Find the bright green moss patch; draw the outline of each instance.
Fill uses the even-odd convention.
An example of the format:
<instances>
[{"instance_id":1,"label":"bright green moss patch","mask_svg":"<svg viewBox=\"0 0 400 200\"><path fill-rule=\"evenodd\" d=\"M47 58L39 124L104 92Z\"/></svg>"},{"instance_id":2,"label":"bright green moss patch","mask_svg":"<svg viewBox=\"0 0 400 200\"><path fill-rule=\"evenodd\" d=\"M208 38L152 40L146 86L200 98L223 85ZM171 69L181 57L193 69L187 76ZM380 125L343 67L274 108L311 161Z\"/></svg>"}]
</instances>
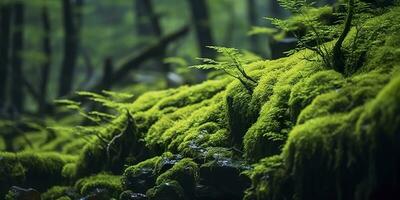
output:
<instances>
[{"instance_id":1,"label":"bright green moss patch","mask_svg":"<svg viewBox=\"0 0 400 200\"><path fill-rule=\"evenodd\" d=\"M249 160L255 161L265 156L277 154L284 143L289 132L293 124L292 120L290 118L289 99L290 99L291 90L296 83L305 78L313 74L314 72L319 70L315 65L311 65L311 63L305 63L303 61L294 66L288 71L282 74L275 85L273 93L269 100L262 107L258 119L246 132L243 143L246 156Z\"/></svg>"}]
</instances>

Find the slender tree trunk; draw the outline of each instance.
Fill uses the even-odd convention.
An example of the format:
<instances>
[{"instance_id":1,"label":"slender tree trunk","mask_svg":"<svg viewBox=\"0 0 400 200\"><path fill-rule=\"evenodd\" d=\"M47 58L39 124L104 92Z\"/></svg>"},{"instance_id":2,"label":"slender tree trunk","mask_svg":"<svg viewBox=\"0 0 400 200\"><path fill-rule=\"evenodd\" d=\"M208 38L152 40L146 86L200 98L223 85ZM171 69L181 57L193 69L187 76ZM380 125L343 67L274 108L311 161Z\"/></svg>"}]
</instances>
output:
<instances>
[{"instance_id":1,"label":"slender tree trunk","mask_svg":"<svg viewBox=\"0 0 400 200\"><path fill-rule=\"evenodd\" d=\"M110 89L113 73L113 64L112 59L111 57L107 57L104 62L103 70L103 74L102 83L104 85L104 89L108 90L109 89Z\"/></svg>"},{"instance_id":2,"label":"slender tree trunk","mask_svg":"<svg viewBox=\"0 0 400 200\"><path fill-rule=\"evenodd\" d=\"M0 11L0 66L0 110L5 107L6 99L7 83L8 71L9 57L10 41L10 37L11 15L11 6L7 4L1 6Z\"/></svg>"},{"instance_id":3,"label":"slender tree trunk","mask_svg":"<svg viewBox=\"0 0 400 200\"><path fill-rule=\"evenodd\" d=\"M73 84L76 61L77 57L78 39L78 35L76 26L74 22L74 4L69 0L63 0L63 12L64 38L64 52L62 65L61 72L59 80L59 96L64 96L71 92Z\"/></svg>"},{"instance_id":4,"label":"slender tree trunk","mask_svg":"<svg viewBox=\"0 0 400 200\"><path fill-rule=\"evenodd\" d=\"M46 108L47 100L46 101L47 93L47 89L49 77L51 60L52 54L51 46L50 33L51 32L50 21L48 10L48 9L45 5L42 9L42 19L44 35L42 39L42 45L43 51L46 56L46 60L42 67L41 74L41 81L39 87L39 93L41 100L40 99L39 111L40 113L44 113L46 112Z\"/></svg>"},{"instance_id":5,"label":"slender tree trunk","mask_svg":"<svg viewBox=\"0 0 400 200\"><path fill-rule=\"evenodd\" d=\"M153 4L151 0L135 0L135 4L136 12L137 22L136 26L137 34L141 36L147 36L152 35L160 40L162 37L162 29L159 21L159 17L157 15L154 10ZM168 77L168 73L170 72L170 65L163 63L163 60L166 56L166 46L164 46L160 54L157 58L157 65L162 67L161 70L164 74L167 86L171 86L172 84Z\"/></svg>"},{"instance_id":6,"label":"slender tree trunk","mask_svg":"<svg viewBox=\"0 0 400 200\"><path fill-rule=\"evenodd\" d=\"M159 22L158 17L154 11L153 5L151 0L135 0L135 7L137 20L136 27L137 34L140 35L145 36L150 34L155 36L159 38L160 37L162 36L162 30Z\"/></svg>"},{"instance_id":7,"label":"slender tree trunk","mask_svg":"<svg viewBox=\"0 0 400 200\"><path fill-rule=\"evenodd\" d=\"M18 113L22 112L23 110L24 97L23 94L23 75L22 68L23 60L22 62L23 41L24 31L23 33L24 19L24 5L19 2L14 5L14 26L12 42L11 62L12 66L11 71L12 82L11 87L11 101L14 107Z\"/></svg>"},{"instance_id":8,"label":"slender tree trunk","mask_svg":"<svg viewBox=\"0 0 400 200\"><path fill-rule=\"evenodd\" d=\"M210 26L209 14L206 2L206 0L188 0L189 2L190 7L192 15L192 20L193 20L196 32L197 39L200 50L201 57L210 58L214 58L215 56L215 52L207 47L207 46L214 45L214 40L212 36L212 32Z\"/></svg>"},{"instance_id":9,"label":"slender tree trunk","mask_svg":"<svg viewBox=\"0 0 400 200\"><path fill-rule=\"evenodd\" d=\"M258 24L258 19L257 12L257 1L255 0L247 0L248 14L249 22L250 26L257 26ZM260 40L259 36L255 35L251 36L250 35L250 40L252 49L255 53L259 54L263 53L262 52L260 45Z\"/></svg>"}]
</instances>

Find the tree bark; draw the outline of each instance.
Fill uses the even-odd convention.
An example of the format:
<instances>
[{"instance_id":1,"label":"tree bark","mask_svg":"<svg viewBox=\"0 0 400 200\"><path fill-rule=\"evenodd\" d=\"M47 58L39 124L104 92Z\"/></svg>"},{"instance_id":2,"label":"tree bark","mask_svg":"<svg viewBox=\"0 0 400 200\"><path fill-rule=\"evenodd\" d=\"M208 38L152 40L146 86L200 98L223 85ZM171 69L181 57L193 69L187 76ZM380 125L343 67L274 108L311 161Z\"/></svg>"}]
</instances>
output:
<instances>
[{"instance_id":1,"label":"tree bark","mask_svg":"<svg viewBox=\"0 0 400 200\"><path fill-rule=\"evenodd\" d=\"M250 26L256 26L258 25L257 18L258 18L257 13L257 4L256 0L247 0L248 14L249 22ZM250 40L252 49L255 53L260 54L262 53L262 49L261 51L259 36L255 35L251 35L253 36L250 36Z\"/></svg>"},{"instance_id":2,"label":"tree bark","mask_svg":"<svg viewBox=\"0 0 400 200\"><path fill-rule=\"evenodd\" d=\"M136 30L138 35L146 36L147 35L153 35L158 38L162 36L162 30L159 22L158 17L154 11L153 5L151 0L135 0L135 6L137 22L136 23Z\"/></svg>"},{"instance_id":3,"label":"tree bark","mask_svg":"<svg viewBox=\"0 0 400 200\"><path fill-rule=\"evenodd\" d=\"M49 77L51 60L52 55L51 42L50 35L51 29L49 16L48 9L45 5L42 9L42 19L44 35L42 39L42 45L43 51L46 56L46 58L45 62L42 67L41 72L41 79L39 87L40 100L39 104L39 112L41 113L45 113L46 111L47 99L46 101L47 93L47 89Z\"/></svg>"},{"instance_id":4,"label":"tree bark","mask_svg":"<svg viewBox=\"0 0 400 200\"><path fill-rule=\"evenodd\" d=\"M210 26L209 14L206 2L206 0L188 0L189 2L190 7L192 15L192 19L194 23L197 39L201 57L206 58L215 58L215 52L211 49L207 48L207 46L211 46L214 45L214 40L212 34L212 32Z\"/></svg>"},{"instance_id":5,"label":"tree bark","mask_svg":"<svg viewBox=\"0 0 400 200\"><path fill-rule=\"evenodd\" d=\"M12 13L11 10L11 6L7 4L1 6L0 11L0 66L0 109L4 108L6 102L7 80L9 69L9 61L10 39L11 16Z\"/></svg>"},{"instance_id":6,"label":"tree bark","mask_svg":"<svg viewBox=\"0 0 400 200\"><path fill-rule=\"evenodd\" d=\"M70 0L63 0L63 12L64 38L64 52L62 65L61 72L59 80L59 89L58 96L64 96L70 93L72 89L76 64L78 43L78 34L76 26L74 22L74 4L72 4Z\"/></svg>"},{"instance_id":7,"label":"tree bark","mask_svg":"<svg viewBox=\"0 0 400 200\"><path fill-rule=\"evenodd\" d=\"M161 40L163 32L159 21L159 17L157 15L154 10L153 4L151 0L135 0L135 4L136 12L137 22L136 26L137 34L141 36L147 36L152 35L157 38ZM168 74L170 71L170 65L163 62L163 60L166 56L166 46L162 49L161 49L160 53L157 57L157 61L156 65L161 66L161 70L165 78L166 83L168 87L173 85L169 79Z\"/></svg>"},{"instance_id":8,"label":"tree bark","mask_svg":"<svg viewBox=\"0 0 400 200\"><path fill-rule=\"evenodd\" d=\"M107 87L110 87L118 81L124 79L128 75L130 71L139 68L140 64L141 64L151 58L157 57L161 54L168 44L186 35L189 31L188 25L171 34L165 36L161 38L159 42L155 44L150 46L144 50L140 54L136 54L127 57L125 61L124 60L114 72L113 70L112 76L108 80ZM106 87L102 81L93 87L90 91L100 91Z\"/></svg>"},{"instance_id":9,"label":"tree bark","mask_svg":"<svg viewBox=\"0 0 400 200\"><path fill-rule=\"evenodd\" d=\"M12 83L11 86L11 101L15 110L19 113L23 111L24 98L23 91L23 75L22 68L23 62L22 57L24 33L23 31L24 21L24 5L19 2L14 5L14 28L12 41L11 64L12 65L11 72Z\"/></svg>"}]
</instances>

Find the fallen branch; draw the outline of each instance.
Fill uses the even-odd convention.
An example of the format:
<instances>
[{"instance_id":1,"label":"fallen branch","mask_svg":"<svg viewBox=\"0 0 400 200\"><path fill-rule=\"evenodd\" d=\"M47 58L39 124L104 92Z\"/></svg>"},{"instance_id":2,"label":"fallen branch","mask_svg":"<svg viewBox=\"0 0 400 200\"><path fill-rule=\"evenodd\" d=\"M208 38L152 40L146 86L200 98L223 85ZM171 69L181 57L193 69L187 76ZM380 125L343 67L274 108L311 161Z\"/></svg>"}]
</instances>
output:
<instances>
[{"instance_id":1,"label":"fallen branch","mask_svg":"<svg viewBox=\"0 0 400 200\"><path fill-rule=\"evenodd\" d=\"M163 53L168 44L186 35L189 31L189 26L185 26L177 31L162 38L155 44L147 48L140 53L132 56L128 56L120 65L117 69L112 75L108 83L101 82L94 86L91 91L99 91L103 89L107 86L109 87L111 86L128 75L130 71L134 70L139 68L141 64L151 58L156 57Z\"/></svg>"}]
</instances>

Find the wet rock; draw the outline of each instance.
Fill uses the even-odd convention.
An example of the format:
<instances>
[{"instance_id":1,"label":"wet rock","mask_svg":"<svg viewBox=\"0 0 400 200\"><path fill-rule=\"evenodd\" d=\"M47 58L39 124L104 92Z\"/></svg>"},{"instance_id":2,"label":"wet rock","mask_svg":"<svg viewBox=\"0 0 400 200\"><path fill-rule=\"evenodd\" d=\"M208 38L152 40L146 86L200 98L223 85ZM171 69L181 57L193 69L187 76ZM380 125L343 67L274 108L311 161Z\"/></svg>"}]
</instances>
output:
<instances>
[{"instance_id":1,"label":"wet rock","mask_svg":"<svg viewBox=\"0 0 400 200\"><path fill-rule=\"evenodd\" d=\"M32 188L29 188L27 189L16 186L12 186L6 197L7 200L41 200L40 193L36 190Z\"/></svg>"},{"instance_id":2,"label":"wet rock","mask_svg":"<svg viewBox=\"0 0 400 200\"><path fill-rule=\"evenodd\" d=\"M140 193L136 193L129 190L128 190L121 193L120 198L120 200L147 200L147 196L144 194Z\"/></svg>"},{"instance_id":3,"label":"wet rock","mask_svg":"<svg viewBox=\"0 0 400 200\"><path fill-rule=\"evenodd\" d=\"M203 164L200 168L200 184L196 188L196 197L200 199L232 199L230 200L238 199L242 199L245 190L249 187L251 183L250 179L246 176L241 174L242 171L249 169L249 167L243 163L238 161L234 161L229 158L219 158L219 159Z\"/></svg>"},{"instance_id":4,"label":"wet rock","mask_svg":"<svg viewBox=\"0 0 400 200\"><path fill-rule=\"evenodd\" d=\"M158 174L164 173L166 171L170 169L178 162L182 159L182 156L178 154L170 154L172 155L163 156L157 164L157 170Z\"/></svg>"},{"instance_id":5,"label":"wet rock","mask_svg":"<svg viewBox=\"0 0 400 200\"><path fill-rule=\"evenodd\" d=\"M146 192L146 194L149 200L184 200L185 198L184 191L181 185L176 181L167 181L169 182L164 182L150 189Z\"/></svg>"},{"instance_id":6,"label":"wet rock","mask_svg":"<svg viewBox=\"0 0 400 200\"><path fill-rule=\"evenodd\" d=\"M144 167L139 169L138 169L133 173L128 176L124 179L124 182L125 188L128 188L135 192L140 193L144 193L150 188L154 186L156 179L153 168Z\"/></svg>"},{"instance_id":7,"label":"wet rock","mask_svg":"<svg viewBox=\"0 0 400 200\"><path fill-rule=\"evenodd\" d=\"M110 192L106 189L96 189L93 191L88 195L78 200L109 200L113 198L110 196Z\"/></svg>"}]
</instances>

